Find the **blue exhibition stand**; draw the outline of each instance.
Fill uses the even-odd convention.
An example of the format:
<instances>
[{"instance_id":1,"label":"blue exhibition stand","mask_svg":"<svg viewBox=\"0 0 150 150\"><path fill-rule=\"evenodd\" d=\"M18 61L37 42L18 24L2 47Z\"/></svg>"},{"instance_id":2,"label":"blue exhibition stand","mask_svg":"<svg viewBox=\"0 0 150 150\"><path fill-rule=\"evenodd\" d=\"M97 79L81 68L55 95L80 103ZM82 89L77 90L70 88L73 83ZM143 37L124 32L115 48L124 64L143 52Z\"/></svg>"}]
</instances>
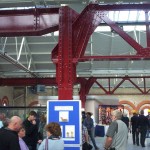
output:
<instances>
[{"instance_id":1,"label":"blue exhibition stand","mask_svg":"<svg viewBox=\"0 0 150 150\"><path fill-rule=\"evenodd\" d=\"M65 147L65 149L63 150L81 150L81 101L79 100L49 100L47 103L47 123L52 122L57 122L60 124L62 132L62 137L64 141Z\"/></svg>"}]
</instances>

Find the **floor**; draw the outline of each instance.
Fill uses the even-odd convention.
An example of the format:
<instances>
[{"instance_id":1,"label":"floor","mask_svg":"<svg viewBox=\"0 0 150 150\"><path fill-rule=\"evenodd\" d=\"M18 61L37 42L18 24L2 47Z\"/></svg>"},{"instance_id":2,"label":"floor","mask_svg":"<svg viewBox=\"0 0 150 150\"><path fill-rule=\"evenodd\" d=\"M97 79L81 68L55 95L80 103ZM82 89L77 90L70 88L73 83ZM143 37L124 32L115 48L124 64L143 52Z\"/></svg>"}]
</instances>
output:
<instances>
[{"instance_id":1,"label":"floor","mask_svg":"<svg viewBox=\"0 0 150 150\"><path fill-rule=\"evenodd\" d=\"M145 145L147 147L142 148L141 146L133 145L132 142L132 134L129 133L128 143L127 150L150 150L150 138L146 138ZM103 147L105 138L103 137L97 137L95 138L96 142L96 143L100 150L103 150ZM94 148L92 149L94 150Z\"/></svg>"}]
</instances>

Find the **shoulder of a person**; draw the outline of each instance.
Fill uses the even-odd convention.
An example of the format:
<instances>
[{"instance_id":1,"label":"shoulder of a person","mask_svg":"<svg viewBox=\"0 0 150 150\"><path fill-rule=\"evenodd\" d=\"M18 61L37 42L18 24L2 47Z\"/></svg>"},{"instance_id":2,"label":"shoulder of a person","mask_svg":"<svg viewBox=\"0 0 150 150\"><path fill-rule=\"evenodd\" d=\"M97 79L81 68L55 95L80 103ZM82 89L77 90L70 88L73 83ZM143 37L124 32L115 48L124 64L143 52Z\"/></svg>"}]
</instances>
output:
<instances>
[{"instance_id":1,"label":"shoulder of a person","mask_svg":"<svg viewBox=\"0 0 150 150\"><path fill-rule=\"evenodd\" d=\"M119 122L116 122L119 120L116 120L111 123L114 125L115 125Z\"/></svg>"},{"instance_id":2,"label":"shoulder of a person","mask_svg":"<svg viewBox=\"0 0 150 150\"><path fill-rule=\"evenodd\" d=\"M26 118L23 122L24 125L26 123L30 121Z\"/></svg>"},{"instance_id":3,"label":"shoulder of a person","mask_svg":"<svg viewBox=\"0 0 150 150\"><path fill-rule=\"evenodd\" d=\"M116 120L114 122L113 120L109 126L110 128L116 126L118 125L116 124L118 124Z\"/></svg>"}]
</instances>

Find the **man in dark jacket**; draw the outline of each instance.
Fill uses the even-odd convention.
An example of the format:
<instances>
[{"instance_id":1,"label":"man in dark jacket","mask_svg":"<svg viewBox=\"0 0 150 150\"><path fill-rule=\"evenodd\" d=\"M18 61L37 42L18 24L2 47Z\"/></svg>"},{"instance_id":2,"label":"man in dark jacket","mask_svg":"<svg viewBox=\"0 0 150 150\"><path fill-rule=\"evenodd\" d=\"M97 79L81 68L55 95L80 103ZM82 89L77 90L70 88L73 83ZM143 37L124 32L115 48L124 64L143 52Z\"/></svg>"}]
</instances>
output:
<instances>
[{"instance_id":1,"label":"man in dark jacket","mask_svg":"<svg viewBox=\"0 0 150 150\"><path fill-rule=\"evenodd\" d=\"M133 116L131 118L131 122L130 120L132 129L132 135L133 143L135 146L135 142L139 147L139 133L137 129L138 127L138 116L135 110L133 110Z\"/></svg>"},{"instance_id":2,"label":"man in dark jacket","mask_svg":"<svg viewBox=\"0 0 150 150\"><path fill-rule=\"evenodd\" d=\"M22 122L21 118L17 116L13 116L10 120L9 125L8 123L8 127L0 129L0 150L20 150L19 140L17 132L20 130L22 123Z\"/></svg>"},{"instance_id":3,"label":"man in dark jacket","mask_svg":"<svg viewBox=\"0 0 150 150\"><path fill-rule=\"evenodd\" d=\"M148 118L145 116L144 117L144 112L142 109L139 116L138 127L138 129L140 133L140 143L142 147L145 147L145 143L146 133L149 126Z\"/></svg>"},{"instance_id":4,"label":"man in dark jacket","mask_svg":"<svg viewBox=\"0 0 150 150\"><path fill-rule=\"evenodd\" d=\"M23 124L25 128L26 132L26 134L24 138L23 139L27 145L29 149L30 150L36 150L37 143L38 139L38 127L36 122L36 118L37 114L35 111L31 111L29 114L29 115L26 120L24 120Z\"/></svg>"},{"instance_id":5,"label":"man in dark jacket","mask_svg":"<svg viewBox=\"0 0 150 150\"><path fill-rule=\"evenodd\" d=\"M129 128L129 118L128 118L126 113L125 112L122 116L121 120L126 124L127 128Z\"/></svg>"},{"instance_id":6,"label":"man in dark jacket","mask_svg":"<svg viewBox=\"0 0 150 150\"><path fill-rule=\"evenodd\" d=\"M99 149L96 144L95 139L92 132L93 132L94 126L93 119L91 118L92 114L91 112L87 112L86 115L86 117L83 122L83 125L87 128L88 132L88 133L95 148L95 150L98 150Z\"/></svg>"}]
</instances>

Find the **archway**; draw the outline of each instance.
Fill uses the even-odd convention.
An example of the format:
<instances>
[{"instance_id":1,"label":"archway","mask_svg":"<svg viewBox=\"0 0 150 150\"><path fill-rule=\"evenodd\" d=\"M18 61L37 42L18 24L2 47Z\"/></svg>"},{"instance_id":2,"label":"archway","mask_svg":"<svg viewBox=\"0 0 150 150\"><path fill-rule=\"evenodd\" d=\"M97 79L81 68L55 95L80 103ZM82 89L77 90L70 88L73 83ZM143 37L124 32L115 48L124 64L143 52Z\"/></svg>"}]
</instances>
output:
<instances>
[{"instance_id":1,"label":"archway","mask_svg":"<svg viewBox=\"0 0 150 150\"><path fill-rule=\"evenodd\" d=\"M7 96L4 96L1 101L1 105L4 106L8 106L9 105L9 101Z\"/></svg>"},{"instance_id":2,"label":"archway","mask_svg":"<svg viewBox=\"0 0 150 150\"><path fill-rule=\"evenodd\" d=\"M34 106L39 104L39 101L34 101L30 103L29 106Z\"/></svg>"},{"instance_id":3,"label":"archway","mask_svg":"<svg viewBox=\"0 0 150 150\"><path fill-rule=\"evenodd\" d=\"M143 105L150 104L150 100L146 100L139 103L137 106L137 110L141 110L141 109ZM148 108L148 105L147 108ZM146 106L145 106L146 107ZM150 106L149 106L150 107ZM146 109L146 108L145 109Z\"/></svg>"},{"instance_id":4,"label":"archway","mask_svg":"<svg viewBox=\"0 0 150 150\"><path fill-rule=\"evenodd\" d=\"M130 101L122 100L123 101L119 101L119 105L123 105L126 104L130 106L130 108L131 106L133 110L137 110L135 105L131 102Z\"/></svg>"}]
</instances>

